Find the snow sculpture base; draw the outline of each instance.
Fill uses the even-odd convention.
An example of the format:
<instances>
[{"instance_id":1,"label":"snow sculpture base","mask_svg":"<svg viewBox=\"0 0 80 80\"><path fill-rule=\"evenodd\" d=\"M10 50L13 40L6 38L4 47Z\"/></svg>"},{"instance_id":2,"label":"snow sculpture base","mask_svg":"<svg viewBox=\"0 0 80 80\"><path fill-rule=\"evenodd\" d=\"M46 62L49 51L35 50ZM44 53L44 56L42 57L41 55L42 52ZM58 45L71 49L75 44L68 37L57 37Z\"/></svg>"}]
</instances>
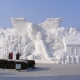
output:
<instances>
[{"instance_id":1,"label":"snow sculpture base","mask_svg":"<svg viewBox=\"0 0 80 80\"><path fill-rule=\"evenodd\" d=\"M38 63L56 63L51 60L36 60L35 58L35 62Z\"/></svg>"}]
</instances>

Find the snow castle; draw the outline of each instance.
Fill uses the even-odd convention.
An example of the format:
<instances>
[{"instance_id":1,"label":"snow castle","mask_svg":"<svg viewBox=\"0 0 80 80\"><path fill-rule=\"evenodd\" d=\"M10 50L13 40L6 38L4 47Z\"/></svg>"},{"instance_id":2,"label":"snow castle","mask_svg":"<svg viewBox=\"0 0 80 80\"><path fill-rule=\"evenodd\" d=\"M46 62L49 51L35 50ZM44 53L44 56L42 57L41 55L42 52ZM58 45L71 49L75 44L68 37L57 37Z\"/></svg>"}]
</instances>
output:
<instances>
[{"instance_id":1,"label":"snow castle","mask_svg":"<svg viewBox=\"0 0 80 80\"><path fill-rule=\"evenodd\" d=\"M11 18L11 20L13 27L12 29L8 28L6 29L0 28L0 59L8 59L9 52L13 52L13 60L15 60L15 56L18 51L19 53L20 51L21 55L20 59L32 59L36 61L36 62L47 63L45 62L52 63L60 63L64 64L71 63L80 63L80 34L79 30L75 29L77 28L72 28L72 27L68 29L64 27L59 27L62 21L62 18L49 18L44 22L40 24L38 24L32 23L28 21L24 18Z\"/></svg>"}]
</instances>

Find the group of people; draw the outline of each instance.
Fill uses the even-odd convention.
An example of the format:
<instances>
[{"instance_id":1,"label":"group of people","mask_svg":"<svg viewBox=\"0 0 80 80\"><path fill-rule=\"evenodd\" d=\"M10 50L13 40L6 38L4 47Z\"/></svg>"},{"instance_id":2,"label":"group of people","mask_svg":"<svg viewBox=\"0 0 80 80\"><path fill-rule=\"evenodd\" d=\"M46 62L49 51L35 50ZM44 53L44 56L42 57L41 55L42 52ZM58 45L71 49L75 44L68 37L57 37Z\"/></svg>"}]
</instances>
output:
<instances>
[{"instance_id":1,"label":"group of people","mask_svg":"<svg viewBox=\"0 0 80 80\"><path fill-rule=\"evenodd\" d=\"M21 53L17 52L16 56L16 60L19 60L19 58L21 55ZM11 51L9 54L9 59L13 59L13 53Z\"/></svg>"}]
</instances>

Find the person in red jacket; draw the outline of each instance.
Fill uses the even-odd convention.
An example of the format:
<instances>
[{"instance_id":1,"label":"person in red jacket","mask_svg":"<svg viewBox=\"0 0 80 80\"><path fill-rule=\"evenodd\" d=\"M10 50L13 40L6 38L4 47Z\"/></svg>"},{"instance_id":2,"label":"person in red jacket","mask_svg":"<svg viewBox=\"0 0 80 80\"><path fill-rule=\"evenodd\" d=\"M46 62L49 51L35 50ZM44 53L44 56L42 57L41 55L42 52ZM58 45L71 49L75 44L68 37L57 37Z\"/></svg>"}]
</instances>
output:
<instances>
[{"instance_id":1,"label":"person in red jacket","mask_svg":"<svg viewBox=\"0 0 80 80\"><path fill-rule=\"evenodd\" d=\"M9 59L13 59L13 53L11 51L9 54Z\"/></svg>"}]
</instances>

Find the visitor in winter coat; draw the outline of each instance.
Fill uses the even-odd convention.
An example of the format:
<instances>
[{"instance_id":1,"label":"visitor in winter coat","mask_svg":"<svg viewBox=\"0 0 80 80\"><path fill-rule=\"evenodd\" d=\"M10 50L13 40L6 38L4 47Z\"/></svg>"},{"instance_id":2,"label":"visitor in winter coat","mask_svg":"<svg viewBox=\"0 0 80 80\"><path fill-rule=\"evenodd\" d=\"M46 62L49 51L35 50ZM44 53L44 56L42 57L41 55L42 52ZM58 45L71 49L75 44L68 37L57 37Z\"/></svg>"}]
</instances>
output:
<instances>
[{"instance_id":1,"label":"visitor in winter coat","mask_svg":"<svg viewBox=\"0 0 80 80\"><path fill-rule=\"evenodd\" d=\"M17 52L16 56L16 60L19 60L19 58L21 54L18 52Z\"/></svg>"}]
</instances>

